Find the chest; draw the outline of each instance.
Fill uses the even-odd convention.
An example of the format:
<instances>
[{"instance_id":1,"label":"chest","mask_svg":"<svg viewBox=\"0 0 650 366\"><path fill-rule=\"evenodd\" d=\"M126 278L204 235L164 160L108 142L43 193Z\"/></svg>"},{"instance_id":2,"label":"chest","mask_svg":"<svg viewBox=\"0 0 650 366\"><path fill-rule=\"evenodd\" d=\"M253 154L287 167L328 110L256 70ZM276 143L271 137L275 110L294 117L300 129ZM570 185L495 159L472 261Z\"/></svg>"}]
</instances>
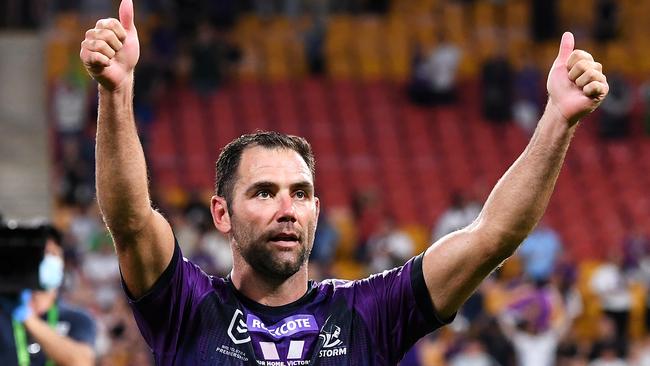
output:
<instances>
[{"instance_id":1,"label":"chest","mask_svg":"<svg viewBox=\"0 0 650 366\"><path fill-rule=\"evenodd\" d=\"M342 302L311 308L300 309L288 314L271 314L255 313L238 304L227 304L217 301L206 301L197 315L199 319L189 324L195 324L194 328L186 330L192 335L191 351L198 359L198 364L243 365L285 366L300 365L364 365L371 364L368 355L373 355L373 343L360 314L349 308Z\"/></svg>"}]
</instances>

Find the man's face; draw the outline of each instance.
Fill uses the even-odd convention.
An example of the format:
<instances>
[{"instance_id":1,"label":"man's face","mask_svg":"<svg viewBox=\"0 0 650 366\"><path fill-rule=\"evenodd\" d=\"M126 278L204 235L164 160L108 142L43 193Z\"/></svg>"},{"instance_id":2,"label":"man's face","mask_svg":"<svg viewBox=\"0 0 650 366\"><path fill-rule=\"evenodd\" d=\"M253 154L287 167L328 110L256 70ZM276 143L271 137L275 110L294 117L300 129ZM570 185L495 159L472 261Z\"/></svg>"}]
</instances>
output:
<instances>
[{"instance_id":1,"label":"man's face","mask_svg":"<svg viewBox=\"0 0 650 366\"><path fill-rule=\"evenodd\" d=\"M319 208L319 201L314 195L314 188L311 173L305 162L297 152L289 149L272 149L256 146L247 149L243 152L239 166L230 207L231 217L231 233L234 240L234 248L253 269L260 273L275 279L284 280L296 273L307 262L313 243Z\"/></svg>"}]
</instances>

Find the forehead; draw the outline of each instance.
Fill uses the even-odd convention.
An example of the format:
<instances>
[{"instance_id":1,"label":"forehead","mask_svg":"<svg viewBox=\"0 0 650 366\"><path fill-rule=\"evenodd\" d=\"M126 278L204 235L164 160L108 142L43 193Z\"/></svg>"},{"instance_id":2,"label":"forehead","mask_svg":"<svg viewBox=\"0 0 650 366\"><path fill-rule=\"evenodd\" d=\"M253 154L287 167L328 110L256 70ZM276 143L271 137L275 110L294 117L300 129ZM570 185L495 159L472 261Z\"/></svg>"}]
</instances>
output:
<instances>
[{"instance_id":1,"label":"forehead","mask_svg":"<svg viewBox=\"0 0 650 366\"><path fill-rule=\"evenodd\" d=\"M63 256L63 249L53 241L53 239L48 238L46 242L45 249L45 253L47 254L51 254L59 256Z\"/></svg>"},{"instance_id":2,"label":"forehead","mask_svg":"<svg viewBox=\"0 0 650 366\"><path fill-rule=\"evenodd\" d=\"M268 148L260 146L255 146L246 149L242 154L237 174L238 175L237 184L248 184L259 181L306 181L314 183L309 167L299 153L291 149L281 148Z\"/></svg>"}]
</instances>

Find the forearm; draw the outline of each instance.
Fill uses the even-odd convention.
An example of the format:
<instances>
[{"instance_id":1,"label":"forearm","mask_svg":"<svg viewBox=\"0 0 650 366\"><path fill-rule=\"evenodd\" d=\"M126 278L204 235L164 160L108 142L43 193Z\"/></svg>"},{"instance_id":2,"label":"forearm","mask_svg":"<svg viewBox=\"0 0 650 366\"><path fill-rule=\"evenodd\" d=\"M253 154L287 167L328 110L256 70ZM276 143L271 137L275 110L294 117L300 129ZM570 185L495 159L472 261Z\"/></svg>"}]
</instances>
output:
<instances>
[{"instance_id":1,"label":"forearm","mask_svg":"<svg viewBox=\"0 0 650 366\"><path fill-rule=\"evenodd\" d=\"M577 124L570 127L561 114L552 105L548 105L531 140L525 150L499 181L489 196L477 221L475 227L490 237L491 241L498 245L508 253L514 250L531 231L543 215L551 196L571 139L575 131Z\"/></svg>"},{"instance_id":2,"label":"forearm","mask_svg":"<svg viewBox=\"0 0 650 366\"><path fill-rule=\"evenodd\" d=\"M96 152L96 183L98 201L105 220L114 235L127 235L137 232L144 226L151 214L147 176L144 154L138 136L133 113L132 93L132 80L124 88L111 92L100 86Z\"/></svg>"},{"instance_id":3,"label":"forearm","mask_svg":"<svg viewBox=\"0 0 650 366\"><path fill-rule=\"evenodd\" d=\"M90 346L73 340L67 337L58 334L45 322L36 316L32 316L24 322L25 328L37 343L38 342L46 356L59 366L82 366L94 364L94 352Z\"/></svg>"}]
</instances>

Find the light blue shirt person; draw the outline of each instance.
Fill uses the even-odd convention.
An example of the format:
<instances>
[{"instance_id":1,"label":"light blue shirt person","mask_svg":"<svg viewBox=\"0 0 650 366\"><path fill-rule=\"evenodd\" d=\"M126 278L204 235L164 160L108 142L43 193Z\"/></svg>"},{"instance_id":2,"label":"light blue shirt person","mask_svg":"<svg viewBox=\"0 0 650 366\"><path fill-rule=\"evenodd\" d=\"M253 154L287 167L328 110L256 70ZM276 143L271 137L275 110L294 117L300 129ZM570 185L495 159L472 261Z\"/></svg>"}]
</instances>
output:
<instances>
[{"instance_id":1,"label":"light blue shirt person","mask_svg":"<svg viewBox=\"0 0 650 366\"><path fill-rule=\"evenodd\" d=\"M523 262L524 271L529 278L535 281L544 281L549 279L553 272L556 260L562 249L562 244L558 235L553 229L541 223L527 238L518 250L518 254Z\"/></svg>"}]
</instances>

